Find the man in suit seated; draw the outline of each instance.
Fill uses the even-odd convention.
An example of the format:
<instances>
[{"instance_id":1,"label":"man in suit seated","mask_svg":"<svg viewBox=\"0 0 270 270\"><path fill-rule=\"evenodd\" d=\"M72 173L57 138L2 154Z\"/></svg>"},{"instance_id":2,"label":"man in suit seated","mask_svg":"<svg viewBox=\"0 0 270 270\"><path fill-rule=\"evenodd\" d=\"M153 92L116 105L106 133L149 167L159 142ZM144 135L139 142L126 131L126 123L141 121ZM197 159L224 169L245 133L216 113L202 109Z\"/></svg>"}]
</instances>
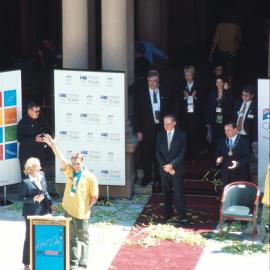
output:
<instances>
[{"instance_id":1,"label":"man in suit seated","mask_svg":"<svg viewBox=\"0 0 270 270\"><path fill-rule=\"evenodd\" d=\"M242 180L249 180L249 167L250 149L250 145L249 141L245 137L238 133L237 126L235 122L231 122L226 124L224 128L225 132L226 138L221 139L218 145L217 151L217 155L216 164L221 166L221 179L223 182L224 186L232 182Z\"/></svg>"},{"instance_id":2,"label":"man in suit seated","mask_svg":"<svg viewBox=\"0 0 270 270\"><path fill-rule=\"evenodd\" d=\"M164 118L164 130L159 133L157 137L156 150L156 155L160 165L160 171L163 191L165 208L165 215L166 221L172 217L172 187L174 190L174 198L179 220L179 225L184 225L187 223L186 214L185 196L183 174L183 161L185 153L186 147L186 136L184 132L179 129L176 125L176 118L172 115L166 115Z\"/></svg>"},{"instance_id":3,"label":"man in suit seated","mask_svg":"<svg viewBox=\"0 0 270 270\"><path fill-rule=\"evenodd\" d=\"M162 128L162 120L164 116L168 113L170 102L170 96L167 92L165 88L159 85L159 76L158 72L154 71L150 71L147 77L147 85L135 92L135 130L137 134L138 141L141 142L142 150L142 161L144 176L141 186L146 186L153 180L152 171L152 167L154 164L154 184L156 188L160 183L159 166L157 161L155 157L155 150L156 136Z\"/></svg>"},{"instance_id":4,"label":"man in suit seated","mask_svg":"<svg viewBox=\"0 0 270 270\"><path fill-rule=\"evenodd\" d=\"M237 124L237 128L239 133L249 139L250 143L254 144L257 140L257 105L255 100L254 99L254 92L252 87L251 86L247 86L243 88L242 95L242 100L235 105L232 118Z\"/></svg>"}]
</instances>

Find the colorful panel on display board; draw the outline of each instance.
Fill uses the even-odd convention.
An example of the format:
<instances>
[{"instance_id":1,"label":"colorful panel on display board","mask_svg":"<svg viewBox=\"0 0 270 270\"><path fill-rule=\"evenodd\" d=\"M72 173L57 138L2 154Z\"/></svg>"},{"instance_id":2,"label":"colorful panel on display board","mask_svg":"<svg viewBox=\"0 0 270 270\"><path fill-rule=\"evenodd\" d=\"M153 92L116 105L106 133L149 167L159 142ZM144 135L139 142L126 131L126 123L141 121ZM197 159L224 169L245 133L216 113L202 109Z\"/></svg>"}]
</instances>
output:
<instances>
[{"instance_id":1,"label":"colorful panel on display board","mask_svg":"<svg viewBox=\"0 0 270 270\"><path fill-rule=\"evenodd\" d=\"M17 89L10 89L4 90L0 91L0 142L1 146L0 151L0 160L8 160L18 158L16 129L18 120L17 117Z\"/></svg>"},{"instance_id":2,"label":"colorful panel on display board","mask_svg":"<svg viewBox=\"0 0 270 270\"><path fill-rule=\"evenodd\" d=\"M21 70L14 70L12 71L6 71L0 72L0 173L0 187L18 183L21 181L21 174L18 156L18 150L19 144L17 140L17 125L20 120L22 115L21 96Z\"/></svg>"}]
</instances>

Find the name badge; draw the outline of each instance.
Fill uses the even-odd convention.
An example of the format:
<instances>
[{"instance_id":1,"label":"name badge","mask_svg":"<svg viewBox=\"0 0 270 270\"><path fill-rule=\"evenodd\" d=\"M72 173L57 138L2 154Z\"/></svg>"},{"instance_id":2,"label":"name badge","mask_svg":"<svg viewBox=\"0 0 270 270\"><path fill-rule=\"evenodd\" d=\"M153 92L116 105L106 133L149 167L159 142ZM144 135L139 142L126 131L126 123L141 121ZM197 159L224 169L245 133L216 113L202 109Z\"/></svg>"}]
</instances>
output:
<instances>
[{"instance_id":1,"label":"name badge","mask_svg":"<svg viewBox=\"0 0 270 270\"><path fill-rule=\"evenodd\" d=\"M187 103L187 112L189 113L193 113L194 111L194 105L193 96L188 96Z\"/></svg>"},{"instance_id":2,"label":"name badge","mask_svg":"<svg viewBox=\"0 0 270 270\"><path fill-rule=\"evenodd\" d=\"M70 197L72 198L76 195L75 194L72 190L70 193Z\"/></svg>"},{"instance_id":3,"label":"name badge","mask_svg":"<svg viewBox=\"0 0 270 270\"><path fill-rule=\"evenodd\" d=\"M217 113L221 113L222 112L222 108L218 107L216 107L216 111Z\"/></svg>"},{"instance_id":4,"label":"name badge","mask_svg":"<svg viewBox=\"0 0 270 270\"><path fill-rule=\"evenodd\" d=\"M216 123L221 124L223 123L223 118L222 114L218 114L216 117Z\"/></svg>"},{"instance_id":5,"label":"name badge","mask_svg":"<svg viewBox=\"0 0 270 270\"><path fill-rule=\"evenodd\" d=\"M254 119L254 115L250 114L248 114L248 118L253 119Z\"/></svg>"}]
</instances>

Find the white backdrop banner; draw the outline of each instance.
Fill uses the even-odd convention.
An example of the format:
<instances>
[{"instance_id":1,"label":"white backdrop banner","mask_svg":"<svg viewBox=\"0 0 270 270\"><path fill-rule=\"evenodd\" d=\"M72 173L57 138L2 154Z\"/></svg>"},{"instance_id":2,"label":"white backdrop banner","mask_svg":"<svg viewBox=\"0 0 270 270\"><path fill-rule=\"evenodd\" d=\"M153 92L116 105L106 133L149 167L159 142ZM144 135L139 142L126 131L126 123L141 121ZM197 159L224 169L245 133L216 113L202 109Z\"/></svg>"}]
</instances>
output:
<instances>
[{"instance_id":1,"label":"white backdrop banner","mask_svg":"<svg viewBox=\"0 0 270 270\"><path fill-rule=\"evenodd\" d=\"M259 79L258 82L258 184L261 191L263 192L264 188L264 184L267 167L269 161L270 133L270 79Z\"/></svg>"},{"instance_id":2,"label":"white backdrop banner","mask_svg":"<svg viewBox=\"0 0 270 270\"><path fill-rule=\"evenodd\" d=\"M3 186L18 183L21 181L21 176L19 163L18 156L18 145L16 133L17 124L21 118L21 71L16 70L16 71L1 72L0 75L0 173L0 186Z\"/></svg>"},{"instance_id":3,"label":"white backdrop banner","mask_svg":"<svg viewBox=\"0 0 270 270\"><path fill-rule=\"evenodd\" d=\"M55 132L57 143L62 151L69 160L72 153L80 153L84 155L85 166L97 176L99 184L104 185L125 185L125 74L122 72L97 72L89 71L55 70L54 75L55 107ZM61 183L66 182L63 173L59 171L60 165L56 160L56 182Z\"/></svg>"}]
</instances>

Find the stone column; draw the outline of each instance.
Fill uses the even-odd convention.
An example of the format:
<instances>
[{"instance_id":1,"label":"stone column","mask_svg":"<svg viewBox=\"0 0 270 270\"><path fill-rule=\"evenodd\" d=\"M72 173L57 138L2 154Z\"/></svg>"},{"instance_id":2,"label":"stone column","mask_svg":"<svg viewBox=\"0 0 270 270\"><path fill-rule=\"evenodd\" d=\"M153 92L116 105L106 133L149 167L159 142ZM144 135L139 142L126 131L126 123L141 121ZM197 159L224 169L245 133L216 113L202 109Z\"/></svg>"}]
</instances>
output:
<instances>
[{"instance_id":1,"label":"stone column","mask_svg":"<svg viewBox=\"0 0 270 270\"><path fill-rule=\"evenodd\" d=\"M137 31L140 39L143 39L151 42L161 49L166 51L167 43L167 0L137 0L137 20L136 18L137 24Z\"/></svg>"},{"instance_id":2,"label":"stone column","mask_svg":"<svg viewBox=\"0 0 270 270\"><path fill-rule=\"evenodd\" d=\"M133 9L134 1L132 0L102 0L101 4L102 18L102 68L105 70L117 70L126 72L128 85L132 84L134 79L134 7Z\"/></svg>"},{"instance_id":3,"label":"stone column","mask_svg":"<svg viewBox=\"0 0 270 270\"><path fill-rule=\"evenodd\" d=\"M62 16L63 50L63 68L67 68L88 69L88 0L63 0L62 3Z\"/></svg>"},{"instance_id":4,"label":"stone column","mask_svg":"<svg viewBox=\"0 0 270 270\"><path fill-rule=\"evenodd\" d=\"M97 58L96 55L96 1L94 0L88 0L88 45L88 56L89 62L88 60L89 68L90 69L95 69L96 67Z\"/></svg>"},{"instance_id":5,"label":"stone column","mask_svg":"<svg viewBox=\"0 0 270 270\"><path fill-rule=\"evenodd\" d=\"M125 99L126 109L125 113L126 123L126 187L120 187L114 186L110 187L110 196L115 197L123 196L124 197L130 197L133 192L133 186L135 177L134 154L137 146L137 142L134 136L128 120L128 86L134 82L134 0L102 0L101 4L102 32L102 70L121 71L125 71L126 75L126 84ZM104 185L100 190L101 194L106 194Z\"/></svg>"}]
</instances>

